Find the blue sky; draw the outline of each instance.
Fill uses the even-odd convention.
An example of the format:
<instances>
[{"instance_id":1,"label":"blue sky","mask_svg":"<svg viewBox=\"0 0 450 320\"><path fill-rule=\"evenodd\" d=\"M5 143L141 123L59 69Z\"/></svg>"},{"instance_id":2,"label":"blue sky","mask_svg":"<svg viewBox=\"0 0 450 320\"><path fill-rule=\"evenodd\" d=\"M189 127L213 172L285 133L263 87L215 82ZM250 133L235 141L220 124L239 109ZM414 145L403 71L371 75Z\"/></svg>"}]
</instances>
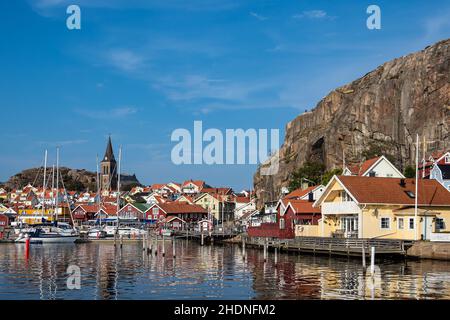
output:
<instances>
[{"instance_id":1,"label":"blue sky","mask_svg":"<svg viewBox=\"0 0 450 320\"><path fill-rule=\"evenodd\" d=\"M124 171L136 173L141 182L148 184L189 179L203 179L215 186L231 186L237 189L250 188L255 165L213 166L176 166L171 163L170 154L174 143L170 141L171 132L178 128L192 129L194 120L202 120L204 128L232 129L237 128L260 128L284 130L285 125L306 109L310 109L331 90L355 79L391 59L422 49L426 46L450 36L450 2L446 1L354 1L196 0L119 1L115 0L32 0L26 1L1 1L0 6L0 86L1 130L0 181L4 181L20 170L41 164L44 149L48 148L53 158L57 144L62 147L62 165L94 170L96 153L103 155L108 134L112 134L114 145L122 144L124 151ZM382 12L382 30L371 31L366 28L366 8L371 4L380 5ZM82 29L70 31L66 27L66 7L71 4L79 4L82 16Z\"/></svg>"}]
</instances>

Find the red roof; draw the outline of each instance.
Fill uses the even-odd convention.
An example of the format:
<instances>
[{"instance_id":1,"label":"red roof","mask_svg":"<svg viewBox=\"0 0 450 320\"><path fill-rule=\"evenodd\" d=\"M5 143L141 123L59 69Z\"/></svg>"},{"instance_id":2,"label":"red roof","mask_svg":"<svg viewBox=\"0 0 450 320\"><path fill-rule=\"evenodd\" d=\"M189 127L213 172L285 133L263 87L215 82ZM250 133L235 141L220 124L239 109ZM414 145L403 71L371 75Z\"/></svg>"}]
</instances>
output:
<instances>
[{"instance_id":1,"label":"red roof","mask_svg":"<svg viewBox=\"0 0 450 320\"><path fill-rule=\"evenodd\" d=\"M237 196L235 198L236 203L247 203L251 202L251 199L249 197L245 197Z\"/></svg>"},{"instance_id":2,"label":"red roof","mask_svg":"<svg viewBox=\"0 0 450 320\"><path fill-rule=\"evenodd\" d=\"M321 213L321 209L317 207L313 207L314 202L311 202L307 200L290 200L289 203L297 214L302 213Z\"/></svg>"},{"instance_id":3,"label":"red roof","mask_svg":"<svg viewBox=\"0 0 450 320\"><path fill-rule=\"evenodd\" d=\"M359 203L376 204L390 204L411 205L415 205L415 198L408 195L408 193L415 194L415 179L385 178L378 177L342 176L337 177L347 189L356 199ZM429 179L419 179L418 191L419 195L418 200L419 205L446 206L450 206L450 192L445 189L438 181ZM404 187L400 184L402 180L405 182Z\"/></svg>"},{"instance_id":4,"label":"red roof","mask_svg":"<svg viewBox=\"0 0 450 320\"><path fill-rule=\"evenodd\" d=\"M361 176L382 157L377 157L367 160L359 165L349 166L348 169L355 175Z\"/></svg>"},{"instance_id":5,"label":"red roof","mask_svg":"<svg viewBox=\"0 0 450 320\"><path fill-rule=\"evenodd\" d=\"M198 213L202 213L207 214L208 212L202 207L198 205L185 203L181 202L165 202L167 203L162 203L157 205L167 214L179 214Z\"/></svg>"},{"instance_id":6,"label":"red roof","mask_svg":"<svg viewBox=\"0 0 450 320\"><path fill-rule=\"evenodd\" d=\"M318 187L317 186L313 186L302 190L303 189L298 189L293 191L284 197L286 199L297 199L302 197L308 194Z\"/></svg>"},{"instance_id":7,"label":"red roof","mask_svg":"<svg viewBox=\"0 0 450 320\"><path fill-rule=\"evenodd\" d=\"M182 186L184 187L185 186L191 183L195 185L200 189L201 189L205 186L205 182L201 180L187 180L189 181L185 181Z\"/></svg>"},{"instance_id":8,"label":"red roof","mask_svg":"<svg viewBox=\"0 0 450 320\"><path fill-rule=\"evenodd\" d=\"M218 194L227 195L225 194L230 194L232 191L232 189L230 188L204 188L201 190L202 192L203 193Z\"/></svg>"}]
</instances>

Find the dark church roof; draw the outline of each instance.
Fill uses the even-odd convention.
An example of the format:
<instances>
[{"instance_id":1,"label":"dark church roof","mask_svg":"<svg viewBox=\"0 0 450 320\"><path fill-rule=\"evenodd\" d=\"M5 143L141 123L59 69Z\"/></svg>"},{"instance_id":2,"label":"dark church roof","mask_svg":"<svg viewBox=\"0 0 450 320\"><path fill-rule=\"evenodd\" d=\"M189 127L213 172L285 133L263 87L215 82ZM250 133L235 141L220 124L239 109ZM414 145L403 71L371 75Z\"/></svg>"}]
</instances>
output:
<instances>
[{"instance_id":1,"label":"dark church roof","mask_svg":"<svg viewBox=\"0 0 450 320\"><path fill-rule=\"evenodd\" d=\"M106 150L105 155L102 161L103 162L116 162L113 149L112 144L111 137L109 137L108 144Z\"/></svg>"}]
</instances>

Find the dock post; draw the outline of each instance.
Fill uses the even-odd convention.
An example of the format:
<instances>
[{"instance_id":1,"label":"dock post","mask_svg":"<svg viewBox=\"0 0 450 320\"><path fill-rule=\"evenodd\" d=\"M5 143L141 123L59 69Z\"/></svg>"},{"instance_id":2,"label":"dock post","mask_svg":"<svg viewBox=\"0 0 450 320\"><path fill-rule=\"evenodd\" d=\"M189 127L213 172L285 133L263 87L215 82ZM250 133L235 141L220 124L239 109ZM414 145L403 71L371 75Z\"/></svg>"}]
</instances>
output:
<instances>
[{"instance_id":1,"label":"dock post","mask_svg":"<svg viewBox=\"0 0 450 320\"><path fill-rule=\"evenodd\" d=\"M277 264L278 260L278 255L277 257L278 250L275 246L275 264Z\"/></svg>"},{"instance_id":2,"label":"dock post","mask_svg":"<svg viewBox=\"0 0 450 320\"><path fill-rule=\"evenodd\" d=\"M155 241L155 249L154 251L156 257L158 253L158 239L156 234Z\"/></svg>"},{"instance_id":3,"label":"dock post","mask_svg":"<svg viewBox=\"0 0 450 320\"><path fill-rule=\"evenodd\" d=\"M146 251L146 246L147 242L146 238L146 234L142 235L142 251L146 252L144 251Z\"/></svg>"},{"instance_id":4,"label":"dock post","mask_svg":"<svg viewBox=\"0 0 450 320\"><path fill-rule=\"evenodd\" d=\"M123 235L120 235L120 248L124 247L123 246Z\"/></svg>"},{"instance_id":5,"label":"dock post","mask_svg":"<svg viewBox=\"0 0 450 320\"><path fill-rule=\"evenodd\" d=\"M246 252L246 248L245 239L246 238L242 237L242 252L244 260L245 260Z\"/></svg>"},{"instance_id":6,"label":"dock post","mask_svg":"<svg viewBox=\"0 0 450 320\"><path fill-rule=\"evenodd\" d=\"M151 240L150 233L148 230L147 235L147 253L148 255L151 251Z\"/></svg>"},{"instance_id":7,"label":"dock post","mask_svg":"<svg viewBox=\"0 0 450 320\"><path fill-rule=\"evenodd\" d=\"M204 246L204 234L202 231L201 236L201 246Z\"/></svg>"},{"instance_id":8,"label":"dock post","mask_svg":"<svg viewBox=\"0 0 450 320\"><path fill-rule=\"evenodd\" d=\"M364 270L366 267L366 260L365 249L365 245L363 241L362 248L362 263Z\"/></svg>"},{"instance_id":9,"label":"dock post","mask_svg":"<svg viewBox=\"0 0 450 320\"><path fill-rule=\"evenodd\" d=\"M371 275L374 276L375 270L375 247L371 247L371 265L370 272L371 270Z\"/></svg>"},{"instance_id":10,"label":"dock post","mask_svg":"<svg viewBox=\"0 0 450 320\"><path fill-rule=\"evenodd\" d=\"M149 239L149 243L148 252L147 250L148 255L151 255L153 250L153 240L150 235Z\"/></svg>"},{"instance_id":11,"label":"dock post","mask_svg":"<svg viewBox=\"0 0 450 320\"><path fill-rule=\"evenodd\" d=\"M175 240L176 238L174 237L172 242L172 246L173 250L172 249L173 253L173 258L176 258L176 248L175 244L176 244Z\"/></svg>"},{"instance_id":12,"label":"dock post","mask_svg":"<svg viewBox=\"0 0 450 320\"><path fill-rule=\"evenodd\" d=\"M263 246L263 252L264 262L268 261L267 260L267 242L265 242Z\"/></svg>"},{"instance_id":13,"label":"dock post","mask_svg":"<svg viewBox=\"0 0 450 320\"><path fill-rule=\"evenodd\" d=\"M114 233L114 247L117 247L117 235L118 234Z\"/></svg>"},{"instance_id":14,"label":"dock post","mask_svg":"<svg viewBox=\"0 0 450 320\"><path fill-rule=\"evenodd\" d=\"M162 239L163 244L162 251L162 256L165 257L165 237L163 234L163 241Z\"/></svg>"}]
</instances>

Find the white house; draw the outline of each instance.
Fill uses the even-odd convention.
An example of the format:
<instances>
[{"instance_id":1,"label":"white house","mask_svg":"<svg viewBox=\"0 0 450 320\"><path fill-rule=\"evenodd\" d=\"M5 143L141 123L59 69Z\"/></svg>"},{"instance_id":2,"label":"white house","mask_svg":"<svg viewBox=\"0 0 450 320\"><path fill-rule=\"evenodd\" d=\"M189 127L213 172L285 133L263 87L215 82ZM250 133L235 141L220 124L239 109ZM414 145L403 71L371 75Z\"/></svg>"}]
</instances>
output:
<instances>
[{"instance_id":1,"label":"white house","mask_svg":"<svg viewBox=\"0 0 450 320\"><path fill-rule=\"evenodd\" d=\"M385 156L382 156L367 160L359 165L350 166L346 166L343 172L343 176L355 176L378 177L401 178L406 178Z\"/></svg>"},{"instance_id":2,"label":"white house","mask_svg":"<svg viewBox=\"0 0 450 320\"><path fill-rule=\"evenodd\" d=\"M432 179L436 180L440 183L449 191L450 191L450 152L444 153L441 157L436 160L430 172L430 179Z\"/></svg>"}]
</instances>

